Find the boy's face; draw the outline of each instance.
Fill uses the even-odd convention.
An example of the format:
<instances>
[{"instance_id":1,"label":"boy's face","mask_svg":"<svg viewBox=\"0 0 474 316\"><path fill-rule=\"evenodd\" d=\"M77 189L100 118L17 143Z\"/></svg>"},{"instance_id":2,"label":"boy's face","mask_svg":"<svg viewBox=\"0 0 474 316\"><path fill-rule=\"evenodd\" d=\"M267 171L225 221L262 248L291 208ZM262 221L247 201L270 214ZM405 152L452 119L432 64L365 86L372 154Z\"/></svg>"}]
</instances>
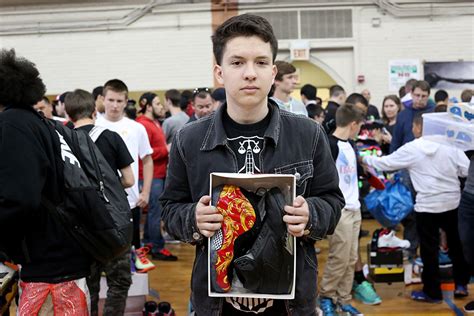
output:
<instances>
[{"instance_id":1,"label":"boy's face","mask_svg":"<svg viewBox=\"0 0 474 316\"><path fill-rule=\"evenodd\" d=\"M294 90L295 89L298 82L298 76L296 72L292 73L283 75L281 81L277 80L275 82L275 88L286 94L291 94Z\"/></svg>"},{"instance_id":2,"label":"boy's face","mask_svg":"<svg viewBox=\"0 0 474 316\"><path fill-rule=\"evenodd\" d=\"M362 126L364 122L363 121L359 122L356 122L354 121L350 123L351 130L350 135L350 139L353 139L357 137L360 132L361 126Z\"/></svg>"},{"instance_id":3,"label":"boy's face","mask_svg":"<svg viewBox=\"0 0 474 316\"><path fill-rule=\"evenodd\" d=\"M267 105L267 95L274 81L277 70L275 65L273 65L271 46L256 36L245 37L239 36L228 41L225 47L221 65L214 65L214 74L218 82L224 85L226 92L227 103L229 107L244 108L254 108Z\"/></svg>"},{"instance_id":4,"label":"boy's face","mask_svg":"<svg viewBox=\"0 0 474 316\"><path fill-rule=\"evenodd\" d=\"M422 126L420 124L414 123L412 125L412 131L415 138L420 138L422 135Z\"/></svg>"},{"instance_id":5,"label":"boy's face","mask_svg":"<svg viewBox=\"0 0 474 316\"><path fill-rule=\"evenodd\" d=\"M127 102L126 94L122 92L116 92L111 90L107 90L103 102L105 110L105 116L107 120L114 122L118 121L122 119Z\"/></svg>"}]
</instances>

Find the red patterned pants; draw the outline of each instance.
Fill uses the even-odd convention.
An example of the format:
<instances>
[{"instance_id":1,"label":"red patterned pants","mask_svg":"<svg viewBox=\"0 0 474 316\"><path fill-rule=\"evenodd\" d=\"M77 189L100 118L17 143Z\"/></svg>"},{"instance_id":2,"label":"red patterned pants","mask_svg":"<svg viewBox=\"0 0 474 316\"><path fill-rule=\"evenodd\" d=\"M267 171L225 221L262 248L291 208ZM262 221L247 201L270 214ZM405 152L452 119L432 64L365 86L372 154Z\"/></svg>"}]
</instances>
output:
<instances>
[{"instance_id":1,"label":"red patterned pants","mask_svg":"<svg viewBox=\"0 0 474 316\"><path fill-rule=\"evenodd\" d=\"M19 306L17 316L44 315L49 315L54 313L55 316L88 316L90 307L89 294L85 278L76 280L54 284L50 283L30 282L26 282L20 281L20 295Z\"/></svg>"}]
</instances>

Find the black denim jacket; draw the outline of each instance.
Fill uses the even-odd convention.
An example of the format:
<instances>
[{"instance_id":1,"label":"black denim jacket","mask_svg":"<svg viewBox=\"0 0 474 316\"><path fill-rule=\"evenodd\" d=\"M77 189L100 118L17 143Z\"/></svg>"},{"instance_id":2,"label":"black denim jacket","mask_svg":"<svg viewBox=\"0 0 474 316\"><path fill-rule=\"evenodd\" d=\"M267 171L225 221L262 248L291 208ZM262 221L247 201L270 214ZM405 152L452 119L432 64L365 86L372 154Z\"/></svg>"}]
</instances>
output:
<instances>
[{"instance_id":1,"label":"black denim jacket","mask_svg":"<svg viewBox=\"0 0 474 316\"><path fill-rule=\"evenodd\" d=\"M264 144L260 157L261 173L295 174L297 179L297 195L302 195L308 203L310 212L310 234L302 238L297 238L297 249L296 286L295 299L286 303L289 315L315 315L317 284L317 261L313 242L333 232L339 220L344 202L343 196L338 186L338 176L334 161L331 155L326 135L320 125L305 117L279 109L273 101L268 101L272 113L270 122L264 136ZM196 204L202 196L209 195L210 172L238 172L237 158L228 145L223 123L223 114L227 107L224 103L214 114L186 125L176 134L170 154L170 162L164 191L160 199L163 206L162 218L169 233L181 241L196 244L196 255L193 268L191 285L193 305L198 315L220 315L223 299L208 297L208 279L207 240L200 235L196 226L195 213Z\"/></svg>"}]
</instances>

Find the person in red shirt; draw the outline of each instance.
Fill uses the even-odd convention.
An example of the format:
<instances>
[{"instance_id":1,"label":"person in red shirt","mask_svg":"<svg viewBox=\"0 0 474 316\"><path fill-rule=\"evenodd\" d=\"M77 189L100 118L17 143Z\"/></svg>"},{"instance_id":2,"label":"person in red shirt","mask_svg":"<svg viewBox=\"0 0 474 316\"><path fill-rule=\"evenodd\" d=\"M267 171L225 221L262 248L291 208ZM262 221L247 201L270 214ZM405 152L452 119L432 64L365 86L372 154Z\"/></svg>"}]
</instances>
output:
<instances>
[{"instance_id":1,"label":"person in red shirt","mask_svg":"<svg viewBox=\"0 0 474 316\"><path fill-rule=\"evenodd\" d=\"M155 93L147 92L141 96L139 102L141 115L135 120L144 126L147 132L153 152L152 157L154 165L154 172L147 215L145 225L143 242L151 246L151 250L152 258L157 260L176 261L177 257L171 254L168 250L164 248L165 244L164 239L161 233L161 216L162 210L158 200L164 188L164 184L168 162L168 153L165 136L157 120L160 114L164 109L159 97ZM142 167L140 163L139 178L142 182Z\"/></svg>"}]
</instances>

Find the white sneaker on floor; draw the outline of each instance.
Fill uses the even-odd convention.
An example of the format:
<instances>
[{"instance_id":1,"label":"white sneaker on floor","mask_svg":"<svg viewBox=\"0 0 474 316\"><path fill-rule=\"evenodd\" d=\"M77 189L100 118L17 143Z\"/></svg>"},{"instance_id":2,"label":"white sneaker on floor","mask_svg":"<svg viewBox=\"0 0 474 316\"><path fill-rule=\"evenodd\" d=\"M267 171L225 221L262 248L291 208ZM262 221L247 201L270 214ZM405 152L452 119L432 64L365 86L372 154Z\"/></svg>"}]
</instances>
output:
<instances>
[{"instance_id":1,"label":"white sneaker on floor","mask_svg":"<svg viewBox=\"0 0 474 316\"><path fill-rule=\"evenodd\" d=\"M391 231L390 233L379 236L377 243L378 248L399 248L406 249L410 247L410 242L407 240L403 240L395 236L395 232Z\"/></svg>"}]
</instances>

